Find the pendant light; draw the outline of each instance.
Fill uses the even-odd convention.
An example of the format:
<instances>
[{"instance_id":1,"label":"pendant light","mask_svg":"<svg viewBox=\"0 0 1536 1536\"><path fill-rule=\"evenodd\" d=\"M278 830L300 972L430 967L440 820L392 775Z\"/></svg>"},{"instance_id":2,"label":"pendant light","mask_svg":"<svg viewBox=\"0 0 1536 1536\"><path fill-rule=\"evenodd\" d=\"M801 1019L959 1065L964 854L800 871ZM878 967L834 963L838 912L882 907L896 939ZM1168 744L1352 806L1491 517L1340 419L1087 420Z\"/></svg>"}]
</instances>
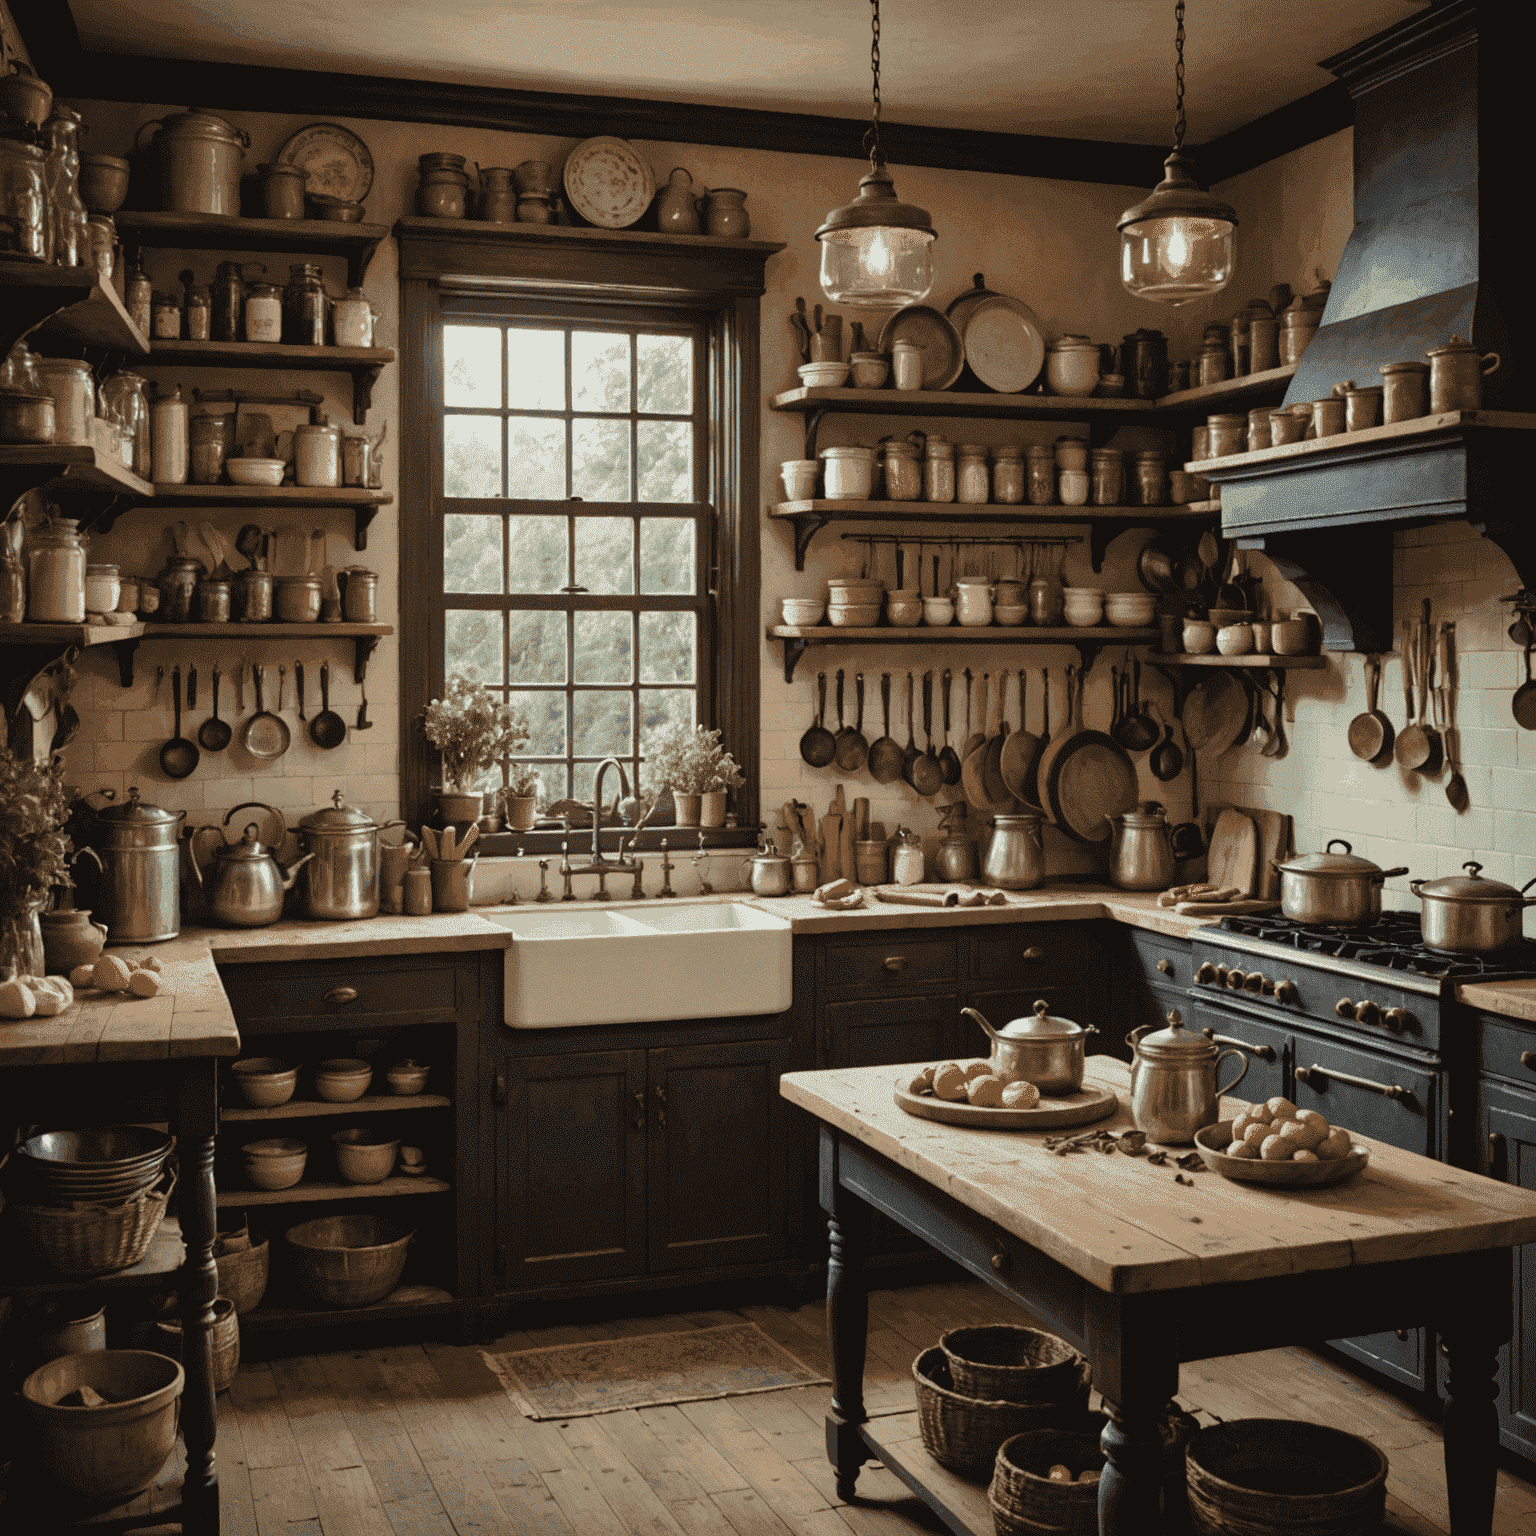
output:
<instances>
[{"instance_id":1,"label":"pendant light","mask_svg":"<svg viewBox=\"0 0 1536 1536\"><path fill-rule=\"evenodd\" d=\"M931 244L935 237L930 216L924 209L899 201L880 146L880 0L871 0L873 102L872 125L863 142L870 152L871 172L860 182L857 200L832 211L815 235L822 247L820 282L828 299L855 307L894 310L924 299L932 286Z\"/></svg>"},{"instance_id":2,"label":"pendant light","mask_svg":"<svg viewBox=\"0 0 1536 1536\"><path fill-rule=\"evenodd\" d=\"M1234 234L1238 219L1233 207L1201 189L1191 173L1194 162L1181 152L1186 128L1184 108L1184 0L1176 0L1176 127L1174 151L1165 162L1166 176L1149 197L1126 212L1120 219L1122 283L1131 294L1175 307L1224 289L1234 271Z\"/></svg>"}]
</instances>

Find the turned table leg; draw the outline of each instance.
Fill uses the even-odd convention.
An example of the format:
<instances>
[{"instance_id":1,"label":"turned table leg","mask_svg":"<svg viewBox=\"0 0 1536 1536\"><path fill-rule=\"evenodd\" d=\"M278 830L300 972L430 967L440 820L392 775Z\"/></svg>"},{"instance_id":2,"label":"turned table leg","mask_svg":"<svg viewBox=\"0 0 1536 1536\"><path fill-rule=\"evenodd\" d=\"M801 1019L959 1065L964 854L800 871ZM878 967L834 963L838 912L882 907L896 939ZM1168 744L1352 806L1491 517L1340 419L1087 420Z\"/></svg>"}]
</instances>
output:
<instances>
[{"instance_id":1,"label":"turned table leg","mask_svg":"<svg viewBox=\"0 0 1536 1536\"><path fill-rule=\"evenodd\" d=\"M827 1276L827 1314L833 1383L831 1410L826 1419L827 1456L835 1471L838 1497L852 1500L859 1468L869 1455L857 1428L867 1420L862 1393L868 1314L868 1296L863 1267L868 1245L870 1207L833 1182L829 1190L824 1176L823 1206L828 1209L830 1247ZM825 1176L826 1141L823 1137L823 1171Z\"/></svg>"},{"instance_id":2,"label":"turned table leg","mask_svg":"<svg viewBox=\"0 0 1536 1536\"><path fill-rule=\"evenodd\" d=\"M1102 1393L1108 1421L1100 1437L1106 1461L1100 1480L1098 1502L1100 1536L1147 1536L1160 1530L1163 1452L1160 1416L1178 1387L1178 1361L1170 1318L1161 1314L1155 1298L1118 1296L1096 1291L1088 1296L1089 1352L1095 1383Z\"/></svg>"},{"instance_id":3,"label":"turned table leg","mask_svg":"<svg viewBox=\"0 0 1536 1536\"><path fill-rule=\"evenodd\" d=\"M1449 1355L1448 1396L1443 1416L1444 1454L1450 1524L1455 1536L1485 1536L1492 1528L1500 1431L1495 1400L1498 1348L1511 1332L1509 1251L1498 1252L1498 1272L1466 1293L1477 1298L1475 1304L1469 1301L1461 1316L1442 1329Z\"/></svg>"}]
</instances>

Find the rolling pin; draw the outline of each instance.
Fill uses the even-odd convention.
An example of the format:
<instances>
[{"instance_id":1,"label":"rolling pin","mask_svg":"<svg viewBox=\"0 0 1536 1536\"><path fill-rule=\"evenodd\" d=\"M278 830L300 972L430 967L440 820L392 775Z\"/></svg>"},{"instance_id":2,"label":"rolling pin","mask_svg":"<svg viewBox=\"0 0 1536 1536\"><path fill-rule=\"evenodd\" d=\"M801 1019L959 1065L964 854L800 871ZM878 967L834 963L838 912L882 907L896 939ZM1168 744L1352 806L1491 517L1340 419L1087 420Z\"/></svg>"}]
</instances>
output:
<instances>
[{"instance_id":1,"label":"rolling pin","mask_svg":"<svg viewBox=\"0 0 1536 1536\"><path fill-rule=\"evenodd\" d=\"M1275 910L1280 906L1280 902L1245 898L1221 902L1211 901L1181 901L1172 908L1178 915L1199 916L1216 916L1249 914Z\"/></svg>"},{"instance_id":2,"label":"rolling pin","mask_svg":"<svg viewBox=\"0 0 1536 1536\"><path fill-rule=\"evenodd\" d=\"M888 893L878 888L873 888L872 893L878 901L890 904L900 904L934 908L956 908L960 903L959 893L953 890L940 893L919 893L907 892L900 894Z\"/></svg>"}]
</instances>

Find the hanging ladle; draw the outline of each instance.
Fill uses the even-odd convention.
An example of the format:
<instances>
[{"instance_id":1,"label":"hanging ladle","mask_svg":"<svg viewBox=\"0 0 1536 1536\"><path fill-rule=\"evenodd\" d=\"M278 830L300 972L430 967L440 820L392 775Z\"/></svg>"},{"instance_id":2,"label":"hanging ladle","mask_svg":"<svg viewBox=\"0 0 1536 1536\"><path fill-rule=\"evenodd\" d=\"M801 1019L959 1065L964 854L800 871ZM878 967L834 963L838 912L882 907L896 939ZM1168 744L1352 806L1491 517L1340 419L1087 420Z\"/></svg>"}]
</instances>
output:
<instances>
[{"instance_id":1,"label":"hanging ladle","mask_svg":"<svg viewBox=\"0 0 1536 1536\"><path fill-rule=\"evenodd\" d=\"M313 741L322 748L330 749L340 746L346 737L347 727L342 717L331 709L329 703L329 661L323 663L320 671L323 709L310 723L310 734Z\"/></svg>"},{"instance_id":2,"label":"hanging ladle","mask_svg":"<svg viewBox=\"0 0 1536 1536\"><path fill-rule=\"evenodd\" d=\"M200 761L200 753L196 744L182 735L181 715L182 711L181 684L181 670L179 665L172 670L175 736L160 749L159 760L163 772L171 779L180 780L190 776L196 769Z\"/></svg>"},{"instance_id":3,"label":"hanging ladle","mask_svg":"<svg viewBox=\"0 0 1536 1536\"><path fill-rule=\"evenodd\" d=\"M1531 667L1531 655L1532 645L1529 641L1524 648L1525 682L1514 694L1511 705L1512 714L1517 724L1527 730L1536 730L1536 683L1532 682Z\"/></svg>"},{"instance_id":4,"label":"hanging ladle","mask_svg":"<svg viewBox=\"0 0 1536 1536\"><path fill-rule=\"evenodd\" d=\"M212 672L212 715L202 723L198 733L198 739L204 749L213 752L223 751L229 744L233 735L231 726L218 716L221 673L219 667L215 666Z\"/></svg>"},{"instance_id":5,"label":"hanging ladle","mask_svg":"<svg viewBox=\"0 0 1536 1536\"><path fill-rule=\"evenodd\" d=\"M962 770L960 759L950 742L952 675L951 669L944 669L941 682L943 696L942 701L943 744L939 759L943 783L952 786L960 782Z\"/></svg>"},{"instance_id":6,"label":"hanging ladle","mask_svg":"<svg viewBox=\"0 0 1536 1536\"><path fill-rule=\"evenodd\" d=\"M890 735L889 727L891 674L883 673L881 680L881 692L884 733L870 748L868 762L870 773L879 784L891 784L902 778L904 757L900 744Z\"/></svg>"}]
</instances>

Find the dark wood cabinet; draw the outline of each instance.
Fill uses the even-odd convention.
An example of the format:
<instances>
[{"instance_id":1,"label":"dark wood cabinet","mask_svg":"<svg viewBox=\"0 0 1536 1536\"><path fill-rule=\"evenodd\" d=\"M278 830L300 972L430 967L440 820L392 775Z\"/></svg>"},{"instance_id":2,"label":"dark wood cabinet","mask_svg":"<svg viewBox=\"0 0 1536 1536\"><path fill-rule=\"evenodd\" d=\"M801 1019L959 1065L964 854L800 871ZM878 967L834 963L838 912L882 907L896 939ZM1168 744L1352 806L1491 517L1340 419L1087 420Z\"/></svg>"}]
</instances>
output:
<instances>
[{"instance_id":1,"label":"dark wood cabinet","mask_svg":"<svg viewBox=\"0 0 1536 1536\"><path fill-rule=\"evenodd\" d=\"M960 1051L958 1036L959 998L952 990L941 994L862 1000L829 1004L824 1008L823 1067L853 1067L935 1061Z\"/></svg>"}]
</instances>

